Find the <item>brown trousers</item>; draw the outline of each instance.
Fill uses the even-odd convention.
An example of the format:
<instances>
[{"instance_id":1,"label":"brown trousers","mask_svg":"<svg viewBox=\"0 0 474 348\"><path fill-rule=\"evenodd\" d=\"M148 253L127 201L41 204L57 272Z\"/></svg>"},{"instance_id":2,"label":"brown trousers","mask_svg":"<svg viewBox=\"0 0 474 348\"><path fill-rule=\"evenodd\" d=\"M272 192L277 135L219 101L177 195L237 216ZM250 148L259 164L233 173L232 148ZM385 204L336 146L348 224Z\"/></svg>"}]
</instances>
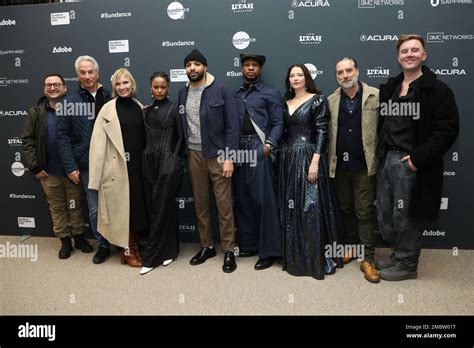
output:
<instances>
[{"instance_id":1,"label":"brown trousers","mask_svg":"<svg viewBox=\"0 0 474 348\"><path fill-rule=\"evenodd\" d=\"M220 238L223 250L226 251L233 250L234 246L234 219L233 214L231 185L232 179L223 177L222 174L222 165L218 163L217 157L209 159L203 158L201 151L190 150L187 158L190 180L194 198L194 203L201 246L204 247L209 247L214 245L212 233L210 212L209 181L212 183L213 192L215 197L218 211L219 221Z\"/></svg>"},{"instance_id":2,"label":"brown trousers","mask_svg":"<svg viewBox=\"0 0 474 348\"><path fill-rule=\"evenodd\" d=\"M76 235L84 233L84 229L83 195L82 186L73 184L67 177L50 175L40 180L44 192L45 192L50 211L53 224L53 230L56 236L60 238L72 235Z\"/></svg>"}]
</instances>

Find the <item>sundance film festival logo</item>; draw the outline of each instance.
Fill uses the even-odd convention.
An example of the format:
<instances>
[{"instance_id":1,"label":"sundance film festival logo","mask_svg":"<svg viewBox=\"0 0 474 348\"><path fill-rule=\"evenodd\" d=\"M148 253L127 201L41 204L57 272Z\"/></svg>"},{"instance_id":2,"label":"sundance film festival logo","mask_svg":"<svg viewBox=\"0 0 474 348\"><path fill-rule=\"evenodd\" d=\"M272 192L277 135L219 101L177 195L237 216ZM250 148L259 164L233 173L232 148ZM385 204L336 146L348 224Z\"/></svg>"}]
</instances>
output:
<instances>
[{"instance_id":1,"label":"sundance film festival logo","mask_svg":"<svg viewBox=\"0 0 474 348\"><path fill-rule=\"evenodd\" d=\"M129 40L110 40L109 42L108 40L109 48L109 53L124 53L129 52Z\"/></svg>"},{"instance_id":2,"label":"sundance film festival logo","mask_svg":"<svg viewBox=\"0 0 474 348\"><path fill-rule=\"evenodd\" d=\"M70 13L68 12L61 12L57 13L51 13L50 16L50 23L52 26L59 25L69 25L70 23Z\"/></svg>"},{"instance_id":3,"label":"sundance film festival logo","mask_svg":"<svg viewBox=\"0 0 474 348\"><path fill-rule=\"evenodd\" d=\"M247 1L245 0L239 0L239 2L235 4L231 4L231 8L232 12L237 13L248 12L252 12L254 8L254 4L252 3L247 3Z\"/></svg>"},{"instance_id":4,"label":"sundance film festival logo","mask_svg":"<svg viewBox=\"0 0 474 348\"><path fill-rule=\"evenodd\" d=\"M170 69L170 81L173 82L187 82L188 80L188 78L186 74L186 69Z\"/></svg>"},{"instance_id":5,"label":"sundance film festival logo","mask_svg":"<svg viewBox=\"0 0 474 348\"><path fill-rule=\"evenodd\" d=\"M305 8L310 7L329 7L330 5L329 1L327 0L292 0L290 5L294 8L305 7Z\"/></svg>"},{"instance_id":6,"label":"sundance film festival logo","mask_svg":"<svg viewBox=\"0 0 474 348\"><path fill-rule=\"evenodd\" d=\"M235 33L232 39L232 44L233 42L234 47L240 50L247 48L250 44L250 43L254 43L256 40L255 38L251 38L247 33L243 31L240 31Z\"/></svg>"},{"instance_id":7,"label":"sundance film festival logo","mask_svg":"<svg viewBox=\"0 0 474 348\"><path fill-rule=\"evenodd\" d=\"M321 75L324 73L323 70L318 70L316 66L311 63L306 63L304 64L309 71L313 80L319 75Z\"/></svg>"},{"instance_id":8,"label":"sundance film festival logo","mask_svg":"<svg viewBox=\"0 0 474 348\"><path fill-rule=\"evenodd\" d=\"M322 37L321 35L317 35L313 33L307 33L307 34L299 36L299 40L300 44L304 45L311 44L309 45L316 44L320 44L322 41Z\"/></svg>"},{"instance_id":9,"label":"sundance film festival logo","mask_svg":"<svg viewBox=\"0 0 474 348\"><path fill-rule=\"evenodd\" d=\"M377 6L403 6L404 4L404 0L358 0L358 8L374 8Z\"/></svg>"},{"instance_id":10,"label":"sundance film festival logo","mask_svg":"<svg viewBox=\"0 0 474 348\"><path fill-rule=\"evenodd\" d=\"M117 12L113 13L101 13L100 17L102 18L100 19L107 19L122 18L131 17L132 13L130 12Z\"/></svg>"},{"instance_id":11,"label":"sundance film festival logo","mask_svg":"<svg viewBox=\"0 0 474 348\"><path fill-rule=\"evenodd\" d=\"M360 35L360 41L363 42L367 42L386 41L397 41L398 39L397 35L383 34L364 34Z\"/></svg>"},{"instance_id":12,"label":"sundance film festival logo","mask_svg":"<svg viewBox=\"0 0 474 348\"><path fill-rule=\"evenodd\" d=\"M8 142L9 146L15 147L20 146L22 146L22 142L20 138L19 137L16 137L8 139Z\"/></svg>"},{"instance_id":13,"label":"sundance film festival logo","mask_svg":"<svg viewBox=\"0 0 474 348\"><path fill-rule=\"evenodd\" d=\"M381 67L373 67L375 68L367 69L367 77L370 78L388 78L390 75L390 69Z\"/></svg>"},{"instance_id":14,"label":"sundance film festival logo","mask_svg":"<svg viewBox=\"0 0 474 348\"><path fill-rule=\"evenodd\" d=\"M189 8L185 8L180 2L173 2L168 5L167 9L167 13L170 18L174 20L184 19L185 17L185 13L189 13Z\"/></svg>"},{"instance_id":15,"label":"sundance film festival logo","mask_svg":"<svg viewBox=\"0 0 474 348\"><path fill-rule=\"evenodd\" d=\"M445 41L460 40L473 40L474 38L474 34L446 34L443 32L428 32L427 35L427 40L425 41L432 43L441 43Z\"/></svg>"},{"instance_id":16,"label":"sundance film festival logo","mask_svg":"<svg viewBox=\"0 0 474 348\"><path fill-rule=\"evenodd\" d=\"M16 21L11 19L2 19L4 20L0 21L0 26L12 26L16 25Z\"/></svg>"},{"instance_id":17,"label":"sundance film festival logo","mask_svg":"<svg viewBox=\"0 0 474 348\"><path fill-rule=\"evenodd\" d=\"M19 177L23 176L26 170L27 170L21 162L14 162L11 167L11 170L14 176Z\"/></svg>"},{"instance_id":18,"label":"sundance film festival logo","mask_svg":"<svg viewBox=\"0 0 474 348\"><path fill-rule=\"evenodd\" d=\"M60 47L55 47L57 46L53 47L52 53L72 53L72 47L65 47L67 46Z\"/></svg>"},{"instance_id":19,"label":"sundance film festival logo","mask_svg":"<svg viewBox=\"0 0 474 348\"><path fill-rule=\"evenodd\" d=\"M439 5L457 5L461 4L461 5L465 4L469 4L468 5L473 3L473 0L430 0L431 4L432 7L436 7Z\"/></svg>"}]
</instances>

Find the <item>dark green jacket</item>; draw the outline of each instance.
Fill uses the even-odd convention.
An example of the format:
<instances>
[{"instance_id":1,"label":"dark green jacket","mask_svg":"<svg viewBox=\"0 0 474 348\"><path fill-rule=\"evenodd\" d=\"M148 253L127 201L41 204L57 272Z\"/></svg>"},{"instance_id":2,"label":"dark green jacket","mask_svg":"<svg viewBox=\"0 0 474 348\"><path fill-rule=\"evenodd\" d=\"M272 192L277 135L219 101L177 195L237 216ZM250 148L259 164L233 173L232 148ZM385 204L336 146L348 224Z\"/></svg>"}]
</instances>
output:
<instances>
[{"instance_id":1,"label":"dark green jacket","mask_svg":"<svg viewBox=\"0 0 474 348\"><path fill-rule=\"evenodd\" d=\"M28 114L21 136L23 151L23 162L34 175L45 169L47 162L45 143L46 121L46 113L45 104L47 101L46 97L41 97L36 106L29 109Z\"/></svg>"}]
</instances>

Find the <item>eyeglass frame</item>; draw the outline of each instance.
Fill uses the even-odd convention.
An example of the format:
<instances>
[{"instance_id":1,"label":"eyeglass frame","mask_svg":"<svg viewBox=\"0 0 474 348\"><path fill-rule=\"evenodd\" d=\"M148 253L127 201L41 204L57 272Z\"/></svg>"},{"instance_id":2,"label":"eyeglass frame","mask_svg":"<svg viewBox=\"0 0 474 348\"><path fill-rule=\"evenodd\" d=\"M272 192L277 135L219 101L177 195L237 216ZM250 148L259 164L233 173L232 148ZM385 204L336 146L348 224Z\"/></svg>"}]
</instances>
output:
<instances>
[{"instance_id":1,"label":"eyeglass frame","mask_svg":"<svg viewBox=\"0 0 474 348\"><path fill-rule=\"evenodd\" d=\"M44 83L44 88L49 89L51 89L51 87L58 88L66 84L60 83Z\"/></svg>"}]
</instances>

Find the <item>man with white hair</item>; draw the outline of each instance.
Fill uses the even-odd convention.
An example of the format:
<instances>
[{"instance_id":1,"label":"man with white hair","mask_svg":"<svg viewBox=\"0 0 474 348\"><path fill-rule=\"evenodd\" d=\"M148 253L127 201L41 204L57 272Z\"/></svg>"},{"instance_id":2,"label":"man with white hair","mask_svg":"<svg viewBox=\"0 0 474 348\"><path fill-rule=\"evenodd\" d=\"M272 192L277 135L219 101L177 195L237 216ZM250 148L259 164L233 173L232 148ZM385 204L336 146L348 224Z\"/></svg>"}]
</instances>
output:
<instances>
[{"instance_id":1,"label":"man with white hair","mask_svg":"<svg viewBox=\"0 0 474 348\"><path fill-rule=\"evenodd\" d=\"M98 242L99 248L93 259L94 263L99 264L105 261L110 254L110 244L97 230L97 204L98 200L97 191L88 190L89 172L89 146L95 118L104 104L111 99L110 93L98 82L99 74L99 65L93 57L85 55L77 58L75 64L75 70L80 83L77 90L67 95L63 103L62 109L58 116L57 127L57 139L59 155L65 172L70 180L77 185L82 184L88 205L90 225L94 235Z\"/></svg>"}]
</instances>

